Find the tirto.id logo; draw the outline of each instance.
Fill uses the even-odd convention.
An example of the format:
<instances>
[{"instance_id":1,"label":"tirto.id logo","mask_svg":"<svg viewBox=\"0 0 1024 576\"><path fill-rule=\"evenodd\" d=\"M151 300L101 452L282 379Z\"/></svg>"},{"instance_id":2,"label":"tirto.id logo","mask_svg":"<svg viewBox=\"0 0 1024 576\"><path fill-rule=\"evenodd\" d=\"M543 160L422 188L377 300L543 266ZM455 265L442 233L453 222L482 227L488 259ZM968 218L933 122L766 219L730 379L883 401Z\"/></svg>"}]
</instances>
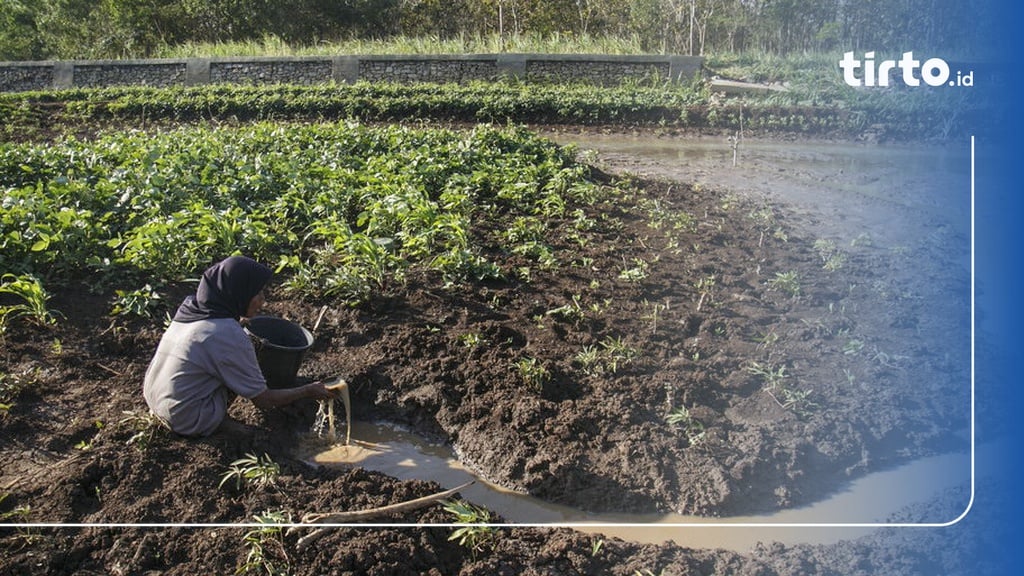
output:
<instances>
[{"instance_id":1,"label":"tirto.id logo","mask_svg":"<svg viewBox=\"0 0 1024 576\"><path fill-rule=\"evenodd\" d=\"M845 83L854 87L890 86L890 75L897 67L901 73L897 75L906 86L915 87L920 86L922 81L929 86L936 87L945 85L969 87L973 86L973 71L962 72L958 70L953 78L948 62L940 58L930 58L922 62L914 58L913 52L904 52L900 60L883 60L875 64L875 52L865 52L863 60L854 59L854 52L846 52L839 65L842 70ZM858 78L858 71L862 72Z\"/></svg>"}]
</instances>

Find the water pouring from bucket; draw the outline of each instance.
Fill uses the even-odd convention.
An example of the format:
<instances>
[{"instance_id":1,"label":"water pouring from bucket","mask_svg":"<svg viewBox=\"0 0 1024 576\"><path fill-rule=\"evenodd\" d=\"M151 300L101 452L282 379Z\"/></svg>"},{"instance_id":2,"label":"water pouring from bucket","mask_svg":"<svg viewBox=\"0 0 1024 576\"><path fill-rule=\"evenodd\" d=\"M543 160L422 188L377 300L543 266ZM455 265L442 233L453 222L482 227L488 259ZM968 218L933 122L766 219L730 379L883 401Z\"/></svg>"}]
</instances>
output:
<instances>
[{"instance_id":1,"label":"water pouring from bucket","mask_svg":"<svg viewBox=\"0 0 1024 576\"><path fill-rule=\"evenodd\" d=\"M320 401L320 406L313 427L314 432L321 437L326 424L329 441L337 442L337 435L334 414L334 399ZM338 378L334 382L326 384L325 387L340 397L345 408L346 420L346 426L345 445L349 445L351 438L351 404L348 384L343 378Z\"/></svg>"},{"instance_id":2,"label":"water pouring from bucket","mask_svg":"<svg viewBox=\"0 0 1024 576\"><path fill-rule=\"evenodd\" d=\"M326 423L328 431L328 437L331 442L337 442L337 436L334 413L334 398L327 400L320 400L317 414L313 426L313 432L322 437ZM351 404L348 384L344 379L339 377L332 382L325 384L325 388L334 393L336 397L340 397L345 408L346 422L346 428L345 445L349 445L351 437ZM313 334L316 334L329 307L323 305L313 328Z\"/></svg>"}]
</instances>

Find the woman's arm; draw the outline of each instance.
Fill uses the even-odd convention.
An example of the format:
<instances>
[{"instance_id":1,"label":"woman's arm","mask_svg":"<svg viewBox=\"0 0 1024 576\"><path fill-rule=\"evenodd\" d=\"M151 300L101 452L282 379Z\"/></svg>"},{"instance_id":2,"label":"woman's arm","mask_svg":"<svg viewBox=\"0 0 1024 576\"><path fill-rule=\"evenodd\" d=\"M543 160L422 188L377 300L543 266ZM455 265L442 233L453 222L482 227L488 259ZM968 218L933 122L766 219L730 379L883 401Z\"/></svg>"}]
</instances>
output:
<instances>
[{"instance_id":1,"label":"woman's arm","mask_svg":"<svg viewBox=\"0 0 1024 576\"><path fill-rule=\"evenodd\" d=\"M325 388L324 384L320 382L314 382L300 387L280 389L268 389L252 398L252 402L258 407L263 409L286 405L301 399L307 399L326 400L334 397L333 393Z\"/></svg>"}]
</instances>

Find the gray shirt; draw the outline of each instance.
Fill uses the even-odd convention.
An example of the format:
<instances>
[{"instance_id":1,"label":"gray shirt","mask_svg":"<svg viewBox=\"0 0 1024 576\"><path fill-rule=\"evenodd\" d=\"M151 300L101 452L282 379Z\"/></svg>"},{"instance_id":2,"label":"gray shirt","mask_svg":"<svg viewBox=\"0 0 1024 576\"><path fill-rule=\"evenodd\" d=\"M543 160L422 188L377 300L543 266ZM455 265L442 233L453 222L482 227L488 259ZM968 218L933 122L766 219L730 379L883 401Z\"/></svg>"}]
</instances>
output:
<instances>
[{"instance_id":1,"label":"gray shirt","mask_svg":"<svg viewBox=\"0 0 1024 576\"><path fill-rule=\"evenodd\" d=\"M225 417L228 405L235 395L253 399L268 388L259 367L253 345L238 321L229 318L218 318L185 323L173 322L164 334L146 373L144 384L145 399L152 412L167 423L177 433L188 436L206 436L215 431Z\"/></svg>"}]
</instances>

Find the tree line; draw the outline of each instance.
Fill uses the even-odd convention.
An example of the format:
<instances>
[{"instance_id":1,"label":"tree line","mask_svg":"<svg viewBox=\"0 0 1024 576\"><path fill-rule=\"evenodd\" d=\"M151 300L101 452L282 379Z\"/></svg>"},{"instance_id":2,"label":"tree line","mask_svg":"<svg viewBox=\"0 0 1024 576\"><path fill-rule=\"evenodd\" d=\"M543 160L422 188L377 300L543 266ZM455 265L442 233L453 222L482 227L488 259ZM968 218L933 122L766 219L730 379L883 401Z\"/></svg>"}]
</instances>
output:
<instances>
[{"instance_id":1,"label":"tree line","mask_svg":"<svg viewBox=\"0 0 1024 576\"><path fill-rule=\"evenodd\" d=\"M0 60L135 58L150 57L163 47L192 43L227 43L276 38L296 47L358 39L384 40L394 37L431 37L436 38L533 35L539 37L556 35L571 42L574 37L624 37L648 53L696 54L755 51L772 54L839 49L865 51L941 50L974 56L974 47L985 45L988 27L998 16L994 2L968 2L945 0L286 0L0 0Z\"/></svg>"}]
</instances>

